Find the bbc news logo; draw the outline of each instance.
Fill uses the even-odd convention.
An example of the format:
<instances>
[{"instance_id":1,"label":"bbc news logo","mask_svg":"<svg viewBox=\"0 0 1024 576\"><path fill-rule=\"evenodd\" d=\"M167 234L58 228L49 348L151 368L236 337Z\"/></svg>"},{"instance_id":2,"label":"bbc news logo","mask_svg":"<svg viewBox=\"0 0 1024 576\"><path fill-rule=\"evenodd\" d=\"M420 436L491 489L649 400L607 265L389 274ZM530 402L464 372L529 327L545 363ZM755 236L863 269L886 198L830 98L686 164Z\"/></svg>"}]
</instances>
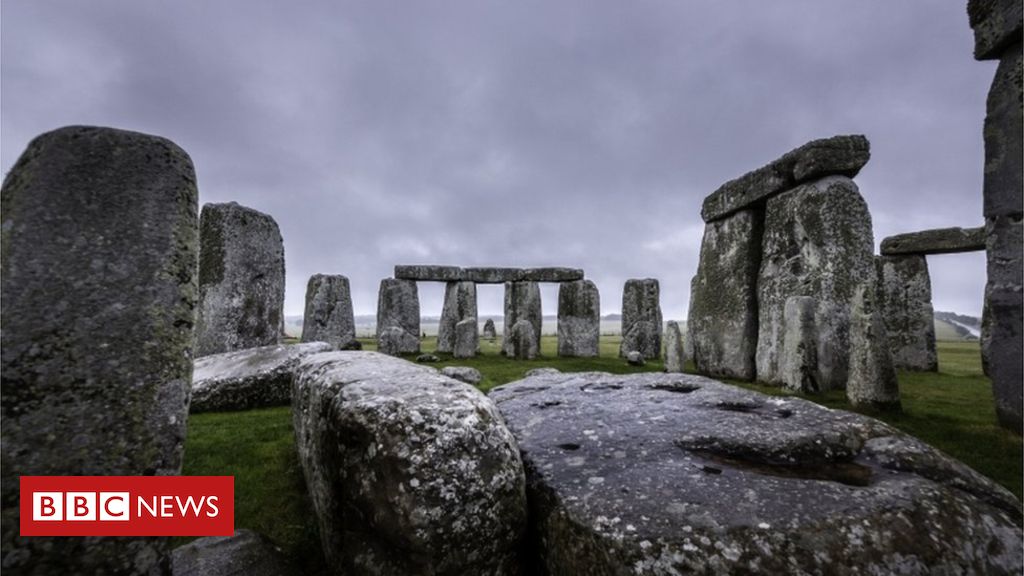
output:
<instances>
[{"instance_id":1,"label":"bbc news logo","mask_svg":"<svg viewBox=\"0 0 1024 576\"><path fill-rule=\"evenodd\" d=\"M234 531L234 495L233 476L22 476L20 480L20 536L231 536Z\"/></svg>"}]
</instances>

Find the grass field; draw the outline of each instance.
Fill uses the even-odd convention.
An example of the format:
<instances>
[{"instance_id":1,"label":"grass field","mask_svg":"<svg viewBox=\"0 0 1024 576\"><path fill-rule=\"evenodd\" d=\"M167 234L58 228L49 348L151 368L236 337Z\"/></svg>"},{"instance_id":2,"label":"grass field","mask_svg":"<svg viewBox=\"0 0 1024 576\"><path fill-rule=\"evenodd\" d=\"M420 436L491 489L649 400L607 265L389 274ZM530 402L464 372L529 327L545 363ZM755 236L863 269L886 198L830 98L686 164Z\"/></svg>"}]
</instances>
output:
<instances>
[{"instance_id":1,"label":"grass field","mask_svg":"<svg viewBox=\"0 0 1024 576\"><path fill-rule=\"evenodd\" d=\"M269 536L310 575L323 570L311 507L305 493L294 445L290 408L283 407L242 412L197 414L190 417L183 474L192 475L234 475L236 496L236 526L253 529ZM1022 439L996 426L990 381L982 375L978 342L938 342L940 373L899 373L903 410L901 414L866 412L924 440L996 480L1021 498L1022 491ZM530 368L553 367L563 371L602 371L620 373L663 370L661 362L650 362L642 367L631 367L617 357L619 337L602 337L600 358L588 359L557 359L555 337L542 338L542 357L532 361L511 361L499 355L500 345L481 340L481 355L468 361L445 358L432 366L460 365L476 367L485 376L480 388L485 390L521 378ZM848 409L843 392L839 391L809 398L828 407ZM770 394L782 394L781 389L742 382L741 386ZM421 347L430 352L437 341L428 337ZM375 349L373 341L364 340L364 350Z\"/></svg>"}]
</instances>

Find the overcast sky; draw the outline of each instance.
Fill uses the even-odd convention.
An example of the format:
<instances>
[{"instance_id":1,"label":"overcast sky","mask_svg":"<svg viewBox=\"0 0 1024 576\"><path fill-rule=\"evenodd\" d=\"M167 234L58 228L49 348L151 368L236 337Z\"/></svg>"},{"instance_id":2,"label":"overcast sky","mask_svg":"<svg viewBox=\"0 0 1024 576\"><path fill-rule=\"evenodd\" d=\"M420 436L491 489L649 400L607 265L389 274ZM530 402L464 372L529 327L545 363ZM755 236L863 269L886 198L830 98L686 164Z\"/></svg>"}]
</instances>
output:
<instances>
[{"instance_id":1,"label":"overcast sky","mask_svg":"<svg viewBox=\"0 0 1024 576\"><path fill-rule=\"evenodd\" d=\"M0 161L5 174L34 135L68 124L106 125L166 136L184 148L196 163L201 203L235 201L271 214L280 225L286 247L286 314L302 314L305 284L312 273L339 273L350 277L356 314L375 312L378 282L401 263L513 266L559 265L583 268L601 291L603 313L618 312L626 278L658 277L665 319L685 319L703 229L701 199L724 183L812 139L845 133L864 133L872 143L872 159L856 180L872 212L876 245L887 235L934 227L982 225L983 110L996 62L975 62L964 1L802 1L796 2L552 1L376 2L4 0L0 14ZM935 309L980 314L985 274L983 254L931 257ZM442 286L420 284L422 313L440 313ZM481 287L481 313L501 313L501 287ZM543 289L545 313L556 313L556 288Z\"/></svg>"}]
</instances>

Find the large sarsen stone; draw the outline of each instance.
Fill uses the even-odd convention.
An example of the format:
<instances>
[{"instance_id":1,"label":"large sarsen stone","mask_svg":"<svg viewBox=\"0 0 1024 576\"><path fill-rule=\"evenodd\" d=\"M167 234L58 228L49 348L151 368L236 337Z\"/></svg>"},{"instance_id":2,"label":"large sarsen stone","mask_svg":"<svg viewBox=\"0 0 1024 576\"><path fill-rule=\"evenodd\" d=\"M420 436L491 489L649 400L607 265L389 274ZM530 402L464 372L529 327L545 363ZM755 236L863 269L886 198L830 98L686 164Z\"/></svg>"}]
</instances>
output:
<instances>
[{"instance_id":1,"label":"large sarsen stone","mask_svg":"<svg viewBox=\"0 0 1024 576\"><path fill-rule=\"evenodd\" d=\"M558 335L558 355L566 357L597 357L599 352L600 318L600 296L595 284L589 280L579 280L563 283L559 286L557 327Z\"/></svg>"},{"instance_id":2,"label":"large sarsen stone","mask_svg":"<svg viewBox=\"0 0 1024 576\"><path fill-rule=\"evenodd\" d=\"M523 358L532 357L539 353L542 324L542 315L541 296L538 284L534 282L506 282L505 286L504 303L504 317L502 353L509 357ZM529 331L524 328L516 330L516 324L522 320L530 325ZM527 352L533 350L532 356Z\"/></svg>"},{"instance_id":3,"label":"large sarsen stone","mask_svg":"<svg viewBox=\"0 0 1024 576\"><path fill-rule=\"evenodd\" d=\"M419 344L420 332L420 310L417 285L415 281L389 278L381 280L378 297L376 334L380 350L392 355L418 353L420 348Z\"/></svg>"},{"instance_id":4,"label":"large sarsen stone","mask_svg":"<svg viewBox=\"0 0 1024 576\"><path fill-rule=\"evenodd\" d=\"M657 279L628 279L624 285L621 311L622 319L622 340L620 346L620 357L626 357L629 352L638 351L644 359L658 359L661 355L661 340L663 328L663 320L660 305L660 286Z\"/></svg>"},{"instance_id":5,"label":"large sarsen stone","mask_svg":"<svg viewBox=\"0 0 1024 576\"><path fill-rule=\"evenodd\" d=\"M1017 574L1023 560L1020 504L1010 492L929 446L878 421L853 413L827 409L801 399L770 397L695 376L675 374L614 375L598 373L545 373L494 389L491 394L518 442L527 472L531 545L540 557L536 573L559 574L964 574Z\"/></svg>"},{"instance_id":6,"label":"large sarsen stone","mask_svg":"<svg viewBox=\"0 0 1024 576\"><path fill-rule=\"evenodd\" d=\"M348 277L340 275L330 275L316 274L311 277L307 285L305 308L303 319L302 342L327 342L339 349L343 349L355 342L355 333L354 314Z\"/></svg>"},{"instance_id":7,"label":"large sarsen stone","mask_svg":"<svg viewBox=\"0 0 1024 576\"><path fill-rule=\"evenodd\" d=\"M442 313L439 323L436 350L440 352L449 353L454 351L457 337L456 327L461 321L472 318L474 327L476 326L477 306L477 292L475 283L471 282L462 281L458 282L447 282Z\"/></svg>"},{"instance_id":8,"label":"large sarsen stone","mask_svg":"<svg viewBox=\"0 0 1024 576\"><path fill-rule=\"evenodd\" d=\"M898 369L922 371L938 371L938 361L936 347L935 323L931 294L931 283L926 258L922 255L880 256L876 258L878 281L878 304L885 325L894 365Z\"/></svg>"}]
</instances>

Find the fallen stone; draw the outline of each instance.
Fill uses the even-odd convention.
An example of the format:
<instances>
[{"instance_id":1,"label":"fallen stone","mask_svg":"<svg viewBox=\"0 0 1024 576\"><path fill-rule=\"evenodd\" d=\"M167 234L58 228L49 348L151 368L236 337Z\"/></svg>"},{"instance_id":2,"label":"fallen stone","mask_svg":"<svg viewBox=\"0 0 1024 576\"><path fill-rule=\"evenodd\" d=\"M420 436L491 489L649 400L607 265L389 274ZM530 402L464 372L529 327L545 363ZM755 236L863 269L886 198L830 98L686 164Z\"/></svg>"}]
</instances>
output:
<instances>
[{"instance_id":1,"label":"fallen stone","mask_svg":"<svg viewBox=\"0 0 1024 576\"><path fill-rule=\"evenodd\" d=\"M693 347L692 358L699 373L718 377L751 380L756 378L755 361L758 334L757 283L761 254L764 214L761 210L741 210L726 218L706 223L697 274L691 283L691 297L687 324Z\"/></svg>"},{"instance_id":2,"label":"fallen stone","mask_svg":"<svg viewBox=\"0 0 1024 576\"><path fill-rule=\"evenodd\" d=\"M478 385L482 380L482 375L477 369L470 367L462 367L450 366L442 369L441 374L445 376L473 386Z\"/></svg>"},{"instance_id":3,"label":"fallen stone","mask_svg":"<svg viewBox=\"0 0 1024 576\"><path fill-rule=\"evenodd\" d=\"M440 358L433 354L423 354L416 357L416 362L421 363L433 363L440 362Z\"/></svg>"},{"instance_id":4,"label":"fallen stone","mask_svg":"<svg viewBox=\"0 0 1024 576\"><path fill-rule=\"evenodd\" d=\"M770 397L696 376L652 373L628 375L576 373L539 375L497 388L490 393L515 436L524 459L530 505L529 528L538 557L537 574L931 574L943 573L1018 574L1023 559L1020 502L1005 489L929 446L869 417L823 407L797 398Z\"/></svg>"},{"instance_id":5,"label":"fallen stone","mask_svg":"<svg viewBox=\"0 0 1024 576\"><path fill-rule=\"evenodd\" d=\"M210 537L198 538L173 550L171 575L180 576L298 576L301 572L288 561L280 549L264 536L246 529L237 529L232 537Z\"/></svg>"},{"instance_id":6,"label":"fallen stone","mask_svg":"<svg viewBox=\"0 0 1024 576\"><path fill-rule=\"evenodd\" d=\"M519 354L530 355L532 350L532 357L539 353L542 322L541 294L537 282L506 282L504 298L504 331L502 347L502 351L507 357L525 358ZM522 328L513 338L513 328L521 319L531 325L529 333ZM529 342L522 340L528 334L532 340Z\"/></svg>"},{"instance_id":7,"label":"fallen stone","mask_svg":"<svg viewBox=\"0 0 1024 576\"><path fill-rule=\"evenodd\" d=\"M383 330L378 337L378 352L393 356L399 356L405 354L418 354L420 351L419 338L415 335L408 332L396 326L392 326Z\"/></svg>"},{"instance_id":8,"label":"fallen stone","mask_svg":"<svg viewBox=\"0 0 1024 576\"><path fill-rule=\"evenodd\" d=\"M475 357L479 348L479 339L477 318L473 317L468 317L457 323L455 329L455 343L452 351L453 357L462 359Z\"/></svg>"},{"instance_id":9,"label":"fallen stone","mask_svg":"<svg viewBox=\"0 0 1024 576\"><path fill-rule=\"evenodd\" d=\"M675 373L679 373L683 372L685 365L685 355L682 332L677 321L668 321L666 326L665 337L665 368L666 372Z\"/></svg>"},{"instance_id":10,"label":"fallen stone","mask_svg":"<svg viewBox=\"0 0 1024 576\"><path fill-rule=\"evenodd\" d=\"M495 325L493 319L488 318L485 322L482 337L493 342L497 337Z\"/></svg>"},{"instance_id":11,"label":"fallen stone","mask_svg":"<svg viewBox=\"0 0 1024 576\"><path fill-rule=\"evenodd\" d=\"M716 220L748 207L763 205L768 198L791 188L803 182L831 175L842 175L850 178L854 177L870 158L870 144L863 135L848 135L815 140L791 151L765 166L726 183L703 201L702 216L705 222Z\"/></svg>"},{"instance_id":12,"label":"fallen stone","mask_svg":"<svg viewBox=\"0 0 1024 576\"><path fill-rule=\"evenodd\" d=\"M503 343L503 353L508 357L516 359L523 359L528 360L536 358L539 354L539 340L534 330L533 324L526 320L522 319L513 324L511 329L505 337Z\"/></svg>"},{"instance_id":13,"label":"fallen stone","mask_svg":"<svg viewBox=\"0 0 1024 576\"><path fill-rule=\"evenodd\" d=\"M344 349L355 342L355 328L353 308L348 277L340 275L328 275L316 274L311 277L307 286L301 341L306 342L326 342L339 349Z\"/></svg>"},{"instance_id":14,"label":"fallen stone","mask_svg":"<svg viewBox=\"0 0 1024 576\"><path fill-rule=\"evenodd\" d=\"M814 298L803 296L795 296L786 299L784 311L784 328L782 368L782 380L785 387L791 391L807 393L816 393L821 391L818 382L817 339L816 316L817 303Z\"/></svg>"},{"instance_id":15,"label":"fallen stone","mask_svg":"<svg viewBox=\"0 0 1024 576\"><path fill-rule=\"evenodd\" d=\"M420 311L417 287L415 281L388 278L381 281L378 298L377 321L376 329L379 350L393 355L419 353ZM383 342L385 333L388 332L388 343ZM398 328L402 333L395 332L392 328Z\"/></svg>"},{"instance_id":16,"label":"fallen stone","mask_svg":"<svg viewBox=\"0 0 1024 576\"><path fill-rule=\"evenodd\" d=\"M559 287L557 327L558 339L558 355L564 357L597 357L599 352L600 318L600 296L595 284L588 279L562 283Z\"/></svg>"},{"instance_id":17,"label":"fallen stone","mask_svg":"<svg viewBox=\"0 0 1024 576\"><path fill-rule=\"evenodd\" d=\"M981 251L985 250L985 240L984 227L966 229L957 227L949 228L935 229L886 237L881 243L880 252L883 256L912 255L933 255Z\"/></svg>"},{"instance_id":18,"label":"fallen stone","mask_svg":"<svg viewBox=\"0 0 1024 576\"><path fill-rule=\"evenodd\" d=\"M818 385L822 391L844 388L847 380L849 353L849 311L857 285L867 278L875 278L871 217L855 183L845 177L828 177L801 186L772 198L767 204L759 285L759 333L756 360L758 381L783 385L781 361L785 335L784 312L786 300L794 296L808 296L816 299L817 362Z\"/></svg>"},{"instance_id":19,"label":"fallen stone","mask_svg":"<svg viewBox=\"0 0 1024 576\"><path fill-rule=\"evenodd\" d=\"M1004 53L1011 51L1012 44L1021 41L1022 19L1022 3L1018 0L969 0L967 8L970 26L973 30L975 40L974 57L978 60L1000 59Z\"/></svg>"},{"instance_id":20,"label":"fallen stone","mask_svg":"<svg viewBox=\"0 0 1024 576\"><path fill-rule=\"evenodd\" d=\"M433 369L370 352L332 352L304 358L294 379L293 409L295 434L299 457L317 521L326 561L341 574L478 574L512 575L521 573L521 550L527 513L523 470L517 445L491 400L471 386L443 376Z\"/></svg>"},{"instance_id":21,"label":"fallen stone","mask_svg":"<svg viewBox=\"0 0 1024 576\"><path fill-rule=\"evenodd\" d=\"M645 366L645 361L642 353L634 350L627 353L626 358L627 364L634 366Z\"/></svg>"},{"instance_id":22,"label":"fallen stone","mask_svg":"<svg viewBox=\"0 0 1024 576\"><path fill-rule=\"evenodd\" d=\"M849 377L846 392L847 397L852 406L869 406L880 409L900 410L900 400L897 376L890 353L890 348L885 326L877 300L875 282L858 287L852 304L850 320L850 358Z\"/></svg>"},{"instance_id":23,"label":"fallen stone","mask_svg":"<svg viewBox=\"0 0 1024 576\"><path fill-rule=\"evenodd\" d=\"M620 356L624 357L631 351L639 351L645 359L658 359L661 354L662 316L660 305L660 291L658 279L631 279L626 281L623 292L622 309L622 341L620 345Z\"/></svg>"},{"instance_id":24,"label":"fallen stone","mask_svg":"<svg viewBox=\"0 0 1024 576\"><path fill-rule=\"evenodd\" d=\"M276 345L230 352L202 357L195 360L189 409L191 413L215 411L232 411L291 404L291 379L298 362L305 356L331 350L333 346L325 342L312 342L292 345Z\"/></svg>"},{"instance_id":25,"label":"fallen stone","mask_svg":"<svg viewBox=\"0 0 1024 576\"><path fill-rule=\"evenodd\" d=\"M4 574L152 574L169 569L168 537L105 538L21 537L19 527L19 477L37 475L180 475L186 428L198 275L197 189L192 161L184 150L165 138L109 128L70 126L34 138L4 179L0 197L2 324L0 354L2 494L2 566Z\"/></svg>"},{"instance_id":26,"label":"fallen stone","mask_svg":"<svg viewBox=\"0 0 1024 576\"><path fill-rule=\"evenodd\" d=\"M477 313L477 297L476 284L472 282L461 281L459 282L447 282L442 313L439 323L436 348L438 352L449 353L453 352L456 342L456 324L468 318L474 319L474 327Z\"/></svg>"},{"instance_id":27,"label":"fallen stone","mask_svg":"<svg viewBox=\"0 0 1024 576\"><path fill-rule=\"evenodd\" d=\"M878 277L878 304L885 326L893 362L897 369L920 371L938 371L938 363L930 278L926 258L922 255L880 256L875 259Z\"/></svg>"},{"instance_id":28,"label":"fallen stone","mask_svg":"<svg viewBox=\"0 0 1024 576\"><path fill-rule=\"evenodd\" d=\"M200 356L276 344L283 333L283 308L285 284L285 266L283 241L277 224L271 216L233 202L222 204L205 204L200 217L199 307L196 331L196 356Z\"/></svg>"}]
</instances>

